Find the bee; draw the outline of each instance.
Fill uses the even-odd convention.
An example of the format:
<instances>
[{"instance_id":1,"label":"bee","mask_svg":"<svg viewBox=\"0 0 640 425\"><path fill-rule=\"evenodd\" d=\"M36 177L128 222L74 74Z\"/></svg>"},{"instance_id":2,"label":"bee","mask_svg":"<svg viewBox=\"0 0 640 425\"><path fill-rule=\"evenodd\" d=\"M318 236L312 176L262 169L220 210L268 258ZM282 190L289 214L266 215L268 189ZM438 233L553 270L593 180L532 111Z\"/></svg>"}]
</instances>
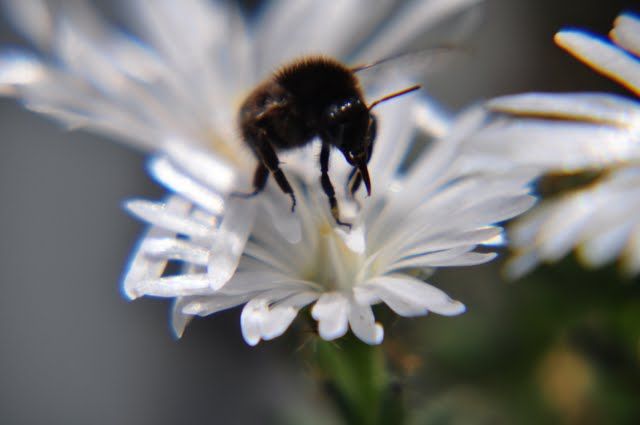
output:
<instances>
[{"instance_id":1,"label":"bee","mask_svg":"<svg viewBox=\"0 0 640 425\"><path fill-rule=\"evenodd\" d=\"M251 92L241 106L239 113L239 122L242 138L252 151L258 161L253 178L253 193L235 193L236 196L249 197L256 195L263 190L271 173L281 190L291 198L291 210L295 210L296 196L280 165L277 152L305 146L317 137L321 140L320 165L320 183L328 199L331 213L337 224L350 228L351 224L341 221L334 188L329 176L329 160L332 147L338 149L353 169L349 178L350 185L349 192L353 195L364 182L369 197L371 193L371 181L367 166L371 157L376 136L377 120L371 110L380 103L419 89L417 85L381 98L367 106L356 72L374 66L368 65L350 68L330 57L314 56L298 60L283 67Z\"/></svg>"}]
</instances>

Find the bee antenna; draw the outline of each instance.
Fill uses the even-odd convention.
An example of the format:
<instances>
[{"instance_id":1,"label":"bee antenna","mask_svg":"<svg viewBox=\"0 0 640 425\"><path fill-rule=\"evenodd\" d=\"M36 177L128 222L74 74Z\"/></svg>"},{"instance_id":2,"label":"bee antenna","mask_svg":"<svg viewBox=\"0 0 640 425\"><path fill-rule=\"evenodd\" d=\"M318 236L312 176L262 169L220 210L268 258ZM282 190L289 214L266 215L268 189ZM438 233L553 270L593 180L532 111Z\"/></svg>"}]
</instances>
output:
<instances>
[{"instance_id":1,"label":"bee antenna","mask_svg":"<svg viewBox=\"0 0 640 425\"><path fill-rule=\"evenodd\" d=\"M415 85L400 91L390 94L379 99L373 102L368 106L368 110L372 109L376 106L381 103L389 100L409 93L417 90L421 88L421 85Z\"/></svg>"}]
</instances>

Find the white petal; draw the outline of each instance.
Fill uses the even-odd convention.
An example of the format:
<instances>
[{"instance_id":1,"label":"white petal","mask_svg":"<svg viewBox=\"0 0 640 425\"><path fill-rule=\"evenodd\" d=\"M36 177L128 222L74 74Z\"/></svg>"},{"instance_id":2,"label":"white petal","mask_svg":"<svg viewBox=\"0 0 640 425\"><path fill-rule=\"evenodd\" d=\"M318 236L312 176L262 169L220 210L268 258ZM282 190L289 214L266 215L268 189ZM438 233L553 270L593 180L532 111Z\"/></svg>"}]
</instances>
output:
<instances>
[{"instance_id":1,"label":"white petal","mask_svg":"<svg viewBox=\"0 0 640 425\"><path fill-rule=\"evenodd\" d=\"M241 315L241 327L243 338L249 345L254 346L260 342L261 338L261 324L267 308L267 301L263 299L255 299L248 302L243 309Z\"/></svg>"},{"instance_id":2,"label":"white petal","mask_svg":"<svg viewBox=\"0 0 640 425\"><path fill-rule=\"evenodd\" d=\"M169 189L180 194L213 214L219 214L222 212L224 203L222 198L217 194L206 187L200 184L177 168L165 157L153 158L149 165L150 172L155 178Z\"/></svg>"},{"instance_id":3,"label":"white petal","mask_svg":"<svg viewBox=\"0 0 640 425\"><path fill-rule=\"evenodd\" d=\"M487 156L479 155L484 163L477 163L476 167L482 170L487 170L487 165L494 166L493 161L500 161L500 158L508 158L510 167L525 165L539 167L543 170L553 170L569 172L589 167L601 167L616 161L626 161L640 157L640 148L637 142L640 136L637 130L578 122L558 122L534 119L520 120L516 119L492 125L476 133L468 139L468 143L478 152Z\"/></svg>"},{"instance_id":4,"label":"white petal","mask_svg":"<svg viewBox=\"0 0 640 425\"><path fill-rule=\"evenodd\" d=\"M504 272L508 279L513 280L519 279L534 269L540 261L539 255L535 251L521 252L516 251L509 259L505 265Z\"/></svg>"},{"instance_id":5,"label":"white petal","mask_svg":"<svg viewBox=\"0 0 640 425\"><path fill-rule=\"evenodd\" d=\"M628 51L633 53L637 56L640 56L640 19L636 16L630 13L626 14L623 14L617 17L614 24L614 28L610 34L611 38L621 47Z\"/></svg>"},{"instance_id":6,"label":"white petal","mask_svg":"<svg viewBox=\"0 0 640 425\"><path fill-rule=\"evenodd\" d=\"M320 296L318 292L299 292L295 294L276 303L277 306L288 306L293 307L298 310L304 307L317 300Z\"/></svg>"},{"instance_id":7,"label":"white petal","mask_svg":"<svg viewBox=\"0 0 640 425\"><path fill-rule=\"evenodd\" d=\"M495 111L525 115L539 115L545 117L582 120L595 123L634 127L640 126L640 105L636 102L620 96L606 93L573 93L563 94L541 93L528 93L524 94L499 97L487 102L487 106Z\"/></svg>"},{"instance_id":8,"label":"white petal","mask_svg":"<svg viewBox=\"0 0 640 425\"><path fill-rule=\"evenodd\" d=\"M271 219L274 225L281 235L288 242L292 244L296 244L301 241L302 236L301 223L299 217L291 212L290 201L288 197L285 200L280 194L273 196L273 188L267 188L265 196L261 197L262 205Z\"/></svg>"},{"instance_id":9,"label":"white petal","mask_svg":"<svg viewBox=\"0 0 640 425\"><path fill-rule=\"evenodd\" d=\"M143 280L136 285L134 294L138 296L142 295L162 297L175 297L193 295L200 295L209 292L209 278L207 274L185 274L174 276Z\"/></svg>"},{"instance_id":10,"label":"white petal","mask_svg":"<svg viewBox=\"0 0 640 425\"><path fill-rule=\"evenodd\" d=\"M443 110L442 106L427 96L419 96L414 106L414 119L417 127L428 135L436 138L440 138L444 137L451 127L453 123L453 118Z\"/></svg>"},{"instance_id":11,"label":"white petal","mask_svg":"<svg viewBox=\"0 0 640 425\"><path fill-rule=\"evenodd\" d=\"M208 186L221 193L228 193L233 187L235 178L235 174L232 168L227 164L217 158L214 152L209 151L207 152L190 147L186 141L174 140L167 143L165 149L171 161L184 170L191 176Z\"/></svg>"},{"instance_id":12,"label":"white petal","mask_svg":"<svg viewBox=\"0 0 640 425\"><path fill-rule=\"evenodd\" d=\"M413 299L397 294L382 287L378 287L375 291L378 298L383 302L392 310L397 314L404 317L412 317L426 315L428 312L427 308L419 300Z\"/></svg>"},{"instance_id":13,"label":"white petal","mask_svg":"<svg viewBox=\"0 0 640 425\"><path fill-rule=\"evenodd\" d=\"M376 277L365 283L367 285L378 286L409 302L421 305L434 313L445 315L456 315L465 311L464 305L458 301L453 300L447 296L444 292L428 284L414 278L404 275L396 275Z\"/></svg>"},{"instance_id":14,"label":"white petal","mask_svg":"<svg viewBox=\"0 0 640 425\"><path fill-rule=\"evenodd\" d=\"M122 289L126 297L133 300L142 294L138 287L140 281L157 278L161 276L168 262L164 259L157 259L149 258L146 254L146 248L147 240L164 237L174 237L175 233L160 227L152 226L142 238L137 247L131 255L127 269L123 278ZM176 196L170 196L166 204L166 211L177 214L184 214L190 208L190 204L184 200Z\"/></svg>"},{"instance_id":15,"label":"white petal","mask_svg":"<svg viewBox=\"0 0 640 425\"><path fill-rule=\"evenodd\" d=\"M267 340L273 339L281 335L285 332L297 315L298 310L290 306L280 306L271 307L268 311L262 322L260 327L262 339Z\"/></svg>"},{"instance_id":16,"label":"white petal","mask_svg":"<svg viewBox=\"0 0 640 425\"><path fill-rule=\"evenodd\" d=\"M16 86L38 83L45 75L45 69L36 56L24 52L16 51L5 51L0 52L0 95L19 95Z\"/></svg>"},{"instance_id":17,"label":"white petal","mask_svg":"<svg viewBox=\"0 0 640 425\"><path fill-rule=\"evenodd\" d=\"M481 244L494 239L502 234L502 228L491 226L458 233L448 231L444 234L436 235L425 239L414 245L408 250L403 252L403 256L409 256L425 254L431 252L465 246Z\"/></svg>"},{"instance_id":18,"label":"white petal","mask_svg":"<svg viewBox=\"0 0 640 425\"><path fill-rule=\"evenodd\" d=\"M631 228L633 227L633 222L614 223L608 223L609 228L602 229L601 233L582 244L579 251L580 259L585 263L597 267L604 265L611 261L619 255L625 246L630 235Z\"/></svg>"},{"instance_id":19,"label":"white petal","mask_svg":"<svg viewBox=\"0 0 640 425\"><path fill-rule=\"evenodd\" d=\"M371 30L373 25L387 14L392 3L390 0L378 1L374 3L363 0L345 0L334 2L319 2L311 0L284 1L268 1L266 11L258 23L256 39L259 43L259 53L263 53L259 64L261 69L272 69L286 61L309 52L309 46L313 46L313 51L344 58ZM365 7L368 13L360 13ZM329 21L331 25L325 25Z\"/></svg>"},{"instance_id":20,"label":"white petal","mask_svg":"<svg viewBox=\"0 0 640 425\"><path fill-rule=\"evenodd\" d=\"M353 228L347 232L340 228L335 229L336 233L340 236L347 247L352 251L359 254L363 254L366 249L365 231L364 227L360 225Z\"/></svg>"},{"instance_id":21,"label":"white petal","mask_svg":"<svg viewBox=\"0 0 640 425\"><path fill-rule=\"evenodd\" d=\"M246 271L240 270L236 271L233 276L224 286L221 291L227 294L234 295L239 294L269 291L281 290L293 292L307 291L315 289L315 285L311 282L295 279L295 277L280 273L276 273L262 268L258 268L255 270Z\"/></svg>"},{"instance_id":22,"label":"white petal","mask_svg":"<svg viewBox=\"0 0 640 425\"><path fill-rule=\"evenodd\" d=\"M357 337L366 343L372 345L376 345L381 343L383 339L384 333L382 326L376 322L371 307L368 305L362 305L351 299L349 306L348 320L352 331Z\"/></svg>"},{"instance_id":23,"label":"white petal","mask_svg":"<svg viewBox=\"0 0 640 425\"><path fill-rule=\"evenodd\" d=\"M252 296L252 294L232 295L228 295L220 293L215 293L205 296L201 296L187 297L182 305L182 313L190 315L206 316L246 303Z\"/></svg>"},{"instance_id":24,"label":"white petal","mask_svg":"<svg viewBox=\"0 0 640 425\"><path fill-rule=\"evenodd\" d=\"M556 33L554 38L555 42L570 53L596 70L634 91L636 95L640 95L640 61L617 47L597 37L578 30L566 30Z\"/></svg>"},{"instance_id":25,"label":"white petal","mask_svg":"<svg viewBox=\"0 0 640 425\"><path fill-rule=\"evenodd\" d=\"M242 199L229 199L225 214L210 247L210 257L208 271L210 278L210 285L211 289L219 289L232 277L236 269L253 225L256 211L255 201Z\"/></svg>"},{"instance_id":26,"label":"white petal","mask_svg":"<svg viewBox=\"0 0 640 425\"><path fill-rule=\"evenodd\" d=\"M312 317L319 322L318 328L320 336L326 340L332 340L342 336L348 331L348 299L341 293L334 292L332 293L326 293L322 295L313 307L311 311Z\"/></svg>"},{"instance_id":27,"label":"white petal","mask_svg":"<svg viewBox=\"0 0 640 425\"><path fill-rule=\"evenodd\" d=\"M172 238L147 238L144 249L146 254L152 257L174 260L177 260L204 266L208 264L209 254L207 250L183 240Z\"/></svg>"},{"instance_id":28,"label":"white petal","mask_svg":"<svg viewBox=\"0 0 640 425\"><path fill-rule=\"evenodd\" d=\"M215 219L211 220L207 225L197 221L184 214L178 214L168 209L166 204L142 200L130 200L125 203L125 208L138 217L154 225L171 231L175 233L184 235L199 239L204 239L211 238L215 233L216 223Z\"/></svg>"},{"instance_id":29,"label":"white petal","mask_svg":"<svg viewBox=\"0 0 640 425\"><path fill-rule=\"evenodd\" d=\"M580 239L583 232L589 225L592 216L594 211L591 207L592 202L588 193L576 193L575 196L565 199L561 199L558 203L545 206L549 212L542 228L538 229L536 237L539 243L540 252L542 257L550 261L558 260L571 250ZM529 226L525 216L522 226ZM517 245L521 245L521 241L518 239ZM521 233L517 229L516 232ZM516 228L521 225L516 225Z\"/></svg>"},{"instance_id":30,"label":"white petal","mask_svg":"<svg viewBox=\"0 0 640 425\"><path fill-rule=\"evenodd\" d=\"M477 265L486 263L496 258L497 254L491 253L465 252L461 253L455 248L450 250L442 251L423 255L402 260L393 264L391 270L397 270L407 268L421 268L444 267L457 267ZM472 249L475 247L471 246L465 249Z\"/></svg>"},{"instance_id":31,"label":"white petal","mask_svg":"<svg viewBox=\"0 0 640 425\"><path fill-rule=\"evenodd\" d=\"M181 338L187 325L192 320L193 316L184 313L183 308L184 304L188 302L188 298L182 297L177 297L173 304L171 316L171 324L174 334L176 338Z\"/></svg>"},{"instance_id":32,"label":"white petal","mask_svg":"<svg viewBox=\"0 0 640 425\"><path fill-rule=\"evenodd\" d=\"M9 0L4 2L4 11L8 16L10 20L17 29L34 44L44 48L48 47L52 39L53 21L47 2L43 0Z\"/></svg>"}]
</instances>

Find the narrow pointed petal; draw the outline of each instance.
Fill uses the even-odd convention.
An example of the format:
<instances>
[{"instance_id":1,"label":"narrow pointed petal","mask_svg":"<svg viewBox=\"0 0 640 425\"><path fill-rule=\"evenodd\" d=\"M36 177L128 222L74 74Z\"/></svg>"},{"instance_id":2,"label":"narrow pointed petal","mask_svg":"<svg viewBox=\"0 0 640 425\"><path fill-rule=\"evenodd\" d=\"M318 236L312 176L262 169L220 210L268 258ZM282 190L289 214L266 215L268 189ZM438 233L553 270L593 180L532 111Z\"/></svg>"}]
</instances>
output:
<instances>
[{"instance_id":1,"label":"narrow pointed petal","mask_svg":"<svg viewBox=\"0 0 640 425\"><path fill-rule=\"evenodd\" d=\"M216 221L212 220L209 225L199 222L185 214L178 214L168 209L166 204L137 199L128 201L124 204L127 210L141 219L154 225L171 231L177 234L185 235L195 239L204 239L211 238L215 231L216 225Z\"/></svg>"},{"instance_id":2,"label":"narrow pointed petal","mask_svg":"<svg viewBox=\"0 0 640 425\"><path fill-rule=\"evenodd\" d=\"M183 306L190 301L187 297L179 297L174 301L171 312L171 324L174 334L177 339L181 338L183 334L186 327L194 316L183 313Z\"/></svg>"},{"instance_id":3,"label":"narrow pointed petal","mask_svg":"<svg viewBox=\"0 0 640 425\"><path fill-rule=\"evenodd\" d=\"M210 257L208 268L208 272L210 279L210 288L216 290L222 287L233 275L236 269L253 225L256 211L256 207L254 201L241 199L229 199L225 214L209 249Z\"/></svg>"}]
</instances>

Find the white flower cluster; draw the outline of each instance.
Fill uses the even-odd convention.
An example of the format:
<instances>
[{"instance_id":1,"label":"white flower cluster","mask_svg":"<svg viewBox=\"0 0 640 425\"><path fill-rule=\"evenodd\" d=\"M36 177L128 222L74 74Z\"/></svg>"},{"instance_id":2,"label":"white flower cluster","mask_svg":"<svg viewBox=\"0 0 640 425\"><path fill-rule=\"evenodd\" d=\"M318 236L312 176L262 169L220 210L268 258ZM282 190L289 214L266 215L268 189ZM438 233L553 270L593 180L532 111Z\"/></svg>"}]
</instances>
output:
<instances>
[{"instance_id":1,"label":"white flower cluster","mask_svg":"<svg viewBox=\"0 0 640 425\"><path fill-rule=\"evenodd\" d=\"M150 226L133 255L122 286L127 297L153 296L174 298L173 326L179 336L189 319L244 304L241 319L243 336L250 345L283 334L301 308L310 305L320 336L329 340L343 336L348 329L371 345L382 342L383 328L375 321L371 306L382 302L401 316L417 316L432 312L450 316L464 312L464 306L421 279L440 267L477 265L494 259L495 253L477 252L475 248L502 240L501 222L523 213L535 203L528 186L535 173L516 168L499 173L471 171L466 141L484 125L487 117L483 109L471 109L450 123L432 118L429 98L410 96L379 108L380 128L369 167L374 187L371 198L348 199L340 187L337 196L346 220L354 225L350 232L334 224L318 179L313 146L286 156L284 168L299 198L295 214L291 213L288 199L275 187L268 186L264 193L250 200L229 197L230 192L246 187L255 163L236 134L235 116L239 100L280 63L311 50L358 61L388 56L423 32L431 24L477 1L413 0L394 11L395 2L281 0L268 3L264 12L249 23L236 8L223 1L188 0L177 2L168 0L128 2L146 43L108 27L91 8L79 1L56 8L43 0L13 1L8 9L17 27L41 52L0 52L0 93L21 99L28 108L52 116L66 125L100 131L154 153L149 170L172 194L162 201L132 200L126 208ZM434 129L443 136L416 155L414 148L418 127ZM330 169L335 182L346 182L349 169L342 159L334 156ZM174 260L182 264L178 274L166 276L167 265Z\"/></svg>"},{"instance_id":2,"label":"white flower cluster","mask_svg":"<svg viewBox=\"0 0 640 425\"><path fill-rule=\"evenodd\" d=\"M582 30L563 30L555 35L556 43L593 68L623 85L636 96L632 99L608 93L526 94L493 99L488 106L494 110L523 117L496 123L475 135L472 143L488 157L511 166L533 166L544 172L574 172L584 170L603 170L603 176L588 186L545 202L530 214L516 222L510 234L516 252L508 267L509 274L516 277L528 272L541 261L556 261L577 246L580 259L589 266L601 266L621 256L624 271L633 276L640 270L640 130L640 18L630 14L623 14L616 19L610 42Z\"/></svg>"}]
</instances>

